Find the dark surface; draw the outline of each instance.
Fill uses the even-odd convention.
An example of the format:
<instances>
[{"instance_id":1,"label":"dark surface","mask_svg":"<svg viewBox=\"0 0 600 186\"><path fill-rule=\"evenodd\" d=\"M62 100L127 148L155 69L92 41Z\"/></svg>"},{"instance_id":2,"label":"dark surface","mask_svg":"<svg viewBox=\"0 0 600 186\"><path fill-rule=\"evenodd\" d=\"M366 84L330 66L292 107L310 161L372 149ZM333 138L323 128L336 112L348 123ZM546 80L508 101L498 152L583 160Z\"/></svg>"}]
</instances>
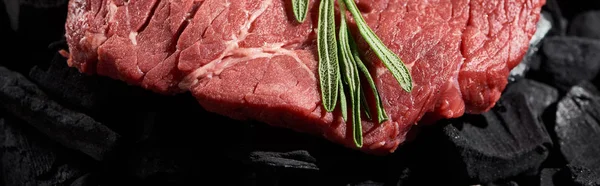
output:
<instances>
[{"instance_id":1,"label":"dark surface","mask_svg":"<svg viewBox=\"0 0 600 186\"><path fill-rule=\"evenodd\" d=\"M582 94L594 89L591 85L573 88L584 80L595 79L600 86L598 40L591 40L600 23L583 14L589 10L600 10L599 1L579 0L550 0L544 8L553 26L549 34L541 43L540 52L531 51L524 76L513 79L498 104L492 111L479 115L467 115L457 119L440 121L436 126L417 126L419 132L415 140L400 147L396 153L383 157L370 156L343 148L322 139L288 130L270 127L260 123L235 121L203 110L190 95L163 96L104 77L82 75L75 69L67 67L65 59L56 53L66 47L62 38L66 8L63 0L18 0L18 29L12 30L7 13L0 0L0 38L6 49L0 64L17 73L0 71L0 85L8 88L0 89L0 143L1 170L0 185L92 185L195 185L214 181L221 185L490 185L598 185L598 143L598 111L597 94ZM557 119L557 114L569 115L569 123ZM557 103L572 103L568 110ZM116 138L103 139L108 134Z\"/></svg>"},{"instance_id":2,"label":"dark surface","mask_svg":"<svg viewBox=\"0 0 600 186\"><path fill-rule=\"evenodd\" d=\"M546 58L545 62L542 64L541 68L544 73L541 75L540 80L549 84L554 85L560 90L564 92L568 91L570 87L575 85L580 82L586 80L591 80L595 78L600 70L600 40L593 40L574 37L551 37L544 40L544 45L542 50Z\"/></svg>"},{"instance_id":3,"label":"dark surface","mask_svg":"<svg viewBox=\"0 0 600 186\"><path fill-rule=\"evenodd\" d=\"M435 149L430 161L438 161L431 165L430 169L442 167L453 181L460 183L467 181L473 183L486 183L510 177L523 176L535 173L547 157L552 144L551 140L544 127L537 119L523 94L515 93L513 94L505 94L500 100L497 107L492 111L479 115L469 115L451 122L443 128L442 136L438 140L428 139L427 140L435 141L426 147Z\"/></svg>"},{"instance_id":4,"label":"dark surface","mask_svg":"<svg viewBox=\"0 0 600 186\"><path fill-rule=\"evenodd\" d=\"M4 185L67 185L80 176L83 175L90 165L86 165L89 161L75 153L73 153L45 137L33 128L29 126L24 122L12 117L3 117L0 114L0 162L2 166L1 171Z\"/></svg>"},{"instance_id":5,"label":"dark surface","mask_svg":"<svg viewBox=\"0 0 600 186\"><path fill-rule=\"evenodd\" d=\"M563 100L558 104L556 116L556 125L555 130L557 134L561 152L568 164L570 172L574 178L575 183L583 185L600 185L600 142L600 104L600 94L594 86L586 82L572 88Z\"/></svg>"},{"instance_id":6,"label":"dark surface","mask_svg":"<svg viewBox=\"0 0 600 186\"><path fill-rule=\"evenodd\" d=\"M59 104L51 100L34 84L29 81L22 75L11 71L3 67L0 67L0 103L3 109L16 116L26 121L43 133L67 147L78 150L88 155L97 160L101 160L112 153L118 144L117 140L121 137L105 126L97 122L92 118L86 115L63 107Z\"/></svg>"},{"instance_id":7,"label":"dark surface","mask_svg":"<svg viewBox=\"0 0 600 186\"><path fill-rule=\"evenodd\" d=\"M600 24L596 24L600 21L600 11L588 11L590 12L585 12L580 14L576 17L574 19L571 23L569 30L569 35L587 38L598 39L600 39Z\"/></svg>"},{"instance_id":8,"label":"dark surface","mask_svg":"<svg viewBox=\"0 0 600 186\"><path fill-rule=\"evenodd\" d=\"M543 83L538 82L534 80L528 79L523 79L512 83L507 86L503 94L523 94L527 102L531 109L532 114L533 114L537 117L541 117L544 112L545 112L546 108L558 101L559 95L558 91L553 87Z\"/></svg>"}]
</instances>

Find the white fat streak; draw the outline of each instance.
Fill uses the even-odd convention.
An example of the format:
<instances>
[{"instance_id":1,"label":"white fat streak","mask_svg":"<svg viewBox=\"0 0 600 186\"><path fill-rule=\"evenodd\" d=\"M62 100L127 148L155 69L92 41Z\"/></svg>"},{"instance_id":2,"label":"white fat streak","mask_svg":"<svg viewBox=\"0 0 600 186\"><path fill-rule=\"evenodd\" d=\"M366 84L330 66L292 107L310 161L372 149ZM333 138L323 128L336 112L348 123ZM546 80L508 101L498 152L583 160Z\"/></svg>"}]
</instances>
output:
<instances>
[{"instance_id":1,"label":"white fat streak","mask_svg":"<svg viewBox=\"0 0 600 186\"><path fill-rule=\"evenodd\" d=\"M203 66L199 68L190 74L179 84L180 88L184 89L194 85L194 84L198 83L198 79L205 78L211 78L215 75L218 75L226 69L239 63L261 58L266 58L270 59L276 56L288 56L293 58L297 62L302 65L300 66L312 75L309 77L316 79L313 72L303 62L294 51L283 48L280 47L284 45L281 43L277 43L279 44L267 45L262 47L254 48L236 48L232 50L226 54L222 54L218 59L214 60ZM224 58L229 57L226 59Z\"/></svg>"},{"instance_id":2,"label":"white fat streak","mask_svg":"<svg viewBox=\"0 0 600 186\"><path fill-rule=\"evenodd\" d=\"M292 57L306 68L310 72L312 73L294 52L281 48L282 44L274 44L270 46L265 46L258 48L239 48L239 43L246 39L249 34L250 26L255 22L258 17L264 13L273 2L273 0L264 0L261 4L258 10L254 11L240 29L239 35L233 35L231 40L226 43L227 47L218 58L195 70L189 74L179 83L179 88L186 89L198 83L198 79L206 77L210 78L215 74L219 74L225 69L240 62L246 61L259 58L271 58L276 55L288 55ZM230 58L223 60L226 57Z\"/></svg>"},{"instance_id":3,"label":"white fat streak","mask_svg":"<svg viewBox=\"0 0 600 186\"><path fill-rule=\"evenodd\" d=\"M130 40L133 45L137 45L137 37L138 33L136 32L130 32L129 37Z\"/></svg>"},{"instance_id":4,"label":"white fat streak","mask_svg":"<svg viewBox=\"0 0 600 186\"><path fill-rule=\"evenodd\" d=\"M116 4L112 1L109 2L108 11L108 22L113 22L115 16L118 8Z\"/></svg>"}]
</instances>

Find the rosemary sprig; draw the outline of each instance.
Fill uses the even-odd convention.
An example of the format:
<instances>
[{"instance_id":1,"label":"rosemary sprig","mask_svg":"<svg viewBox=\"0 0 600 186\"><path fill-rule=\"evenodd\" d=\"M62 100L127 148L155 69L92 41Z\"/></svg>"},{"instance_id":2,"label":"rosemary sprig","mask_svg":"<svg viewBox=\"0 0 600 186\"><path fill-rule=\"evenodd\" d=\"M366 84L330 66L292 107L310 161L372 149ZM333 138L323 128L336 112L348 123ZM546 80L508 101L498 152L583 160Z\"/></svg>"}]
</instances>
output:
<instances>
[{"instance_id":1,"label":"rosemary sprig","mask_svg":"<svg viewBox=\"0 0 600 186\"><path fill-rule=\"evenodd\" d=\"M311 0L292 0L292 4L293 10L294 15L297 21L302 23L303 22L305 21L307 15L309 2Z\"/></svg>"},{"instance_id":2,"label":"rosemary sprig","mask_svg":"<svg viewBox=\"0 0 600 186\"><path fill-rule=\"evenodd\" d=\"M335 35L335 25L334 4L334 0L321 0L320 2L318 28L318 39L317 43L318 47L319 63L319 68L320 84L322 95L323 105L326 111L331 112L334 110L338 98L339 82L340 75L339 71L338 50Z\"/></svg>"},{"instance_id":3,"label":"rosemary sprig","mask_svg":"<svg viewBox=\"0 0 600 186\"><path fill-rule=\"evenodd\" d=\"M368 69L361 59L357 46L348 27L346 17L346 12L349 11L354 19L359 29L360 34L377 56L392 74L405 92L411 92L413 88L412 79L410 72L399 57L386 47L373 31L369 27L357 8L354 0L338 0L341 15L340 26L338 36L339 44L336 40L335 25L334 4L335 0L320 0L319 11L317 40L319 61L319 77L323 106L327 112L333 112L339 97L340 101L340 108L343 120L348 122L348 112L347 99L345 91L348 90L351 110L352 132L356 147L361 148L363 144L362 128L361 121L361 106L363 106L367 119L372 119L372 113L369 108L364 90L361 89L360 75L362 74L367 81L375 98L377 110L377 119L378 123L382 123L388 119L374 81ZM299 22L303 22L307 14L309 0L292 0L294 15Z\"/></svg>"},{"instance_id":4,"label":"rosemary sprig","mask_svg":"<svg viewBox=\"0 0 600 186\"><path fill-rule=\"evenodd\" d=\"M339 3L340 11L342 12L341 16L339 32L338 37L339 37L340 51L342 57L341 64L342 73L345 81L349 88L352 112L352 125L354 142L357 147L362 147L363 143L362 139L361 112L360 108L361 102L360 78L355 59L350 48L350 36L345 17L345 7L343 3Z\"/></svg>"},{"instance_id":5,"label":"rosemary sprig","mask_svg":"<svg viewBox=\"0 0 600 186\"><path fill-rule=\"evenodd\" d=\"M412 92L412 78L408 69L403 63L401 59L383 44L383 43L371 29L366 22L360 13L354 1L355 0L343 0L345 4L355 20L361 34L365 40L380 59L396 79L403 89L408 92Z\"/></svg>"}]
</instances>

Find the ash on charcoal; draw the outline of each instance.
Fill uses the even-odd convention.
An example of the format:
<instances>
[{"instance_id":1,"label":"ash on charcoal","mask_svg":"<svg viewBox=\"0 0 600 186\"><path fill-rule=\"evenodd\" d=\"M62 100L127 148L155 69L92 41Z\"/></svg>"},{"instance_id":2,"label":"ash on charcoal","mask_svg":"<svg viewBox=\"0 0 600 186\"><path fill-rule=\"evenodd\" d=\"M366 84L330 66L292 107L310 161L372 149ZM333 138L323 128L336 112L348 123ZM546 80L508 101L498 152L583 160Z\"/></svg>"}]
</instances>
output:
<instances>
[{"instance_id":1,"label":"ash on charcoal","mask_svg":"<svg viewBox=\"0 0 600 186\"><path fill-rule=\"evenodd\" d=\"M566 96L558 103L556 115L556 125L554 129L558 138L560 151L569 165L569 169L574 182L583 185L589 185L600 184L600 142L600 104L600 94L596 88L588 82L584 82L572 88Z\"/></svg>"},{"instance_id":2,"label":"ash on charcoal","mask_svg":"<svg viewBox=\"0 0 600 186\"><path fill-rule=\"evenodd\" d=\"M569 35L587 38L600 39L600 10L593 11L585 12L580 14L572 20L569 29Z\"/></svg>"},{"instance_id":3,"label":"ash on charcoal","mask_svg":"<svg viewBox=\"0 0 600 186\"><path fill-rule=\"evenodd\" d=\"M117 146L120 136L102 124L97 122L92 118L84 114L65 108L51 99L36 86L19 73L13 72L0 66L0 103L4 109L26 121L33 126L52 139L69 148L78 150L88 155L97 160L102 160L108 156L112 155Z\"/></svg>"},{"instance_id":4,"label":"ash on charcoal","mask_svg":"<svg viewBox=\"0 0 600 186\"><path fill-rule=\"evenodd\" d=\"M0 118L0 166L1 174L0 185L67 185L80 176L86 171L84 158L77 156L73 156L70 151L49 140L23 122L14 118Z\"/></svg>"},{"instance_id":5,"label":"ash on charcoal","mask_svg":"<svg viewBox=\"0 0 600 186\"><path fill-rule=\"evenodd\" d=\"M552 142L544 126L538 119L529 102L546 103L545 98L539 97L533 97L541 100L532 100L523 92L505 93L492 111L477 115L467 115L461 118L450 121L449 125L444 126L443 131L437 135L444 136L425 139L433 142L425 143L435 150L421 154L438 154L427 159L436 161L421 169L423 175L428 170L437 170L439 175L446 175L446 181L464 183L466 179L470 183L488 183L536 173L539 168L548 156Z\"/></svg>"},{"instance_id":6,"label":"ash on charcoal","mask_svg":"<svg viewBox=\"0 0 600 186\"><path fill-rule=\"evenodd\" d=\"M594 40L572 37L553 37L545 39L542 50L546 58L541 67L542 72L537 79L541 81L555 86L561 91L565 92L578 83L585 80L591 80L595 78L600 70L600 40Z\"/></svg>"}]
</instances>

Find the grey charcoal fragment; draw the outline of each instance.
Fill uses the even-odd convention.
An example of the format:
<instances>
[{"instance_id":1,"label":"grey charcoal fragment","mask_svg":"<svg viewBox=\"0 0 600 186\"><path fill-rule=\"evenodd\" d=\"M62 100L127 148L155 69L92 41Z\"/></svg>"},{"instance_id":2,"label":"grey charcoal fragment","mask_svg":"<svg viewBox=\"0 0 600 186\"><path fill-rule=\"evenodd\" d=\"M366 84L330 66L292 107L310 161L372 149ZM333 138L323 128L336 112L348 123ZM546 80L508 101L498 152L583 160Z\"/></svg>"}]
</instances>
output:
<instances>
[{"instance_id":1,"label":"grey charcoal fragment","mask_svg":"<svg viewBox=\"0 0 600 186\"><path fill-rule=\"evenodd\" d=\"M567 165L568 169L571 176L572 181L572 185L583 186L596 186L600 185L600 175L597 167L593 168L590 168L590 165Z\"/></svg>"},{"instance_id":2,"label":"grey charcoal fragment","mask_svg":"<svg viewBox=\"0 0 600 186\"><path fill-rule=\"evenodd\" d=\"M589 185L600 184L600 94L596 88L588 82L585 82L573 87L563 99L558 103L556 115L556 123L555 130L560 146L560 151L569 165L569 169L572 176L573 180L581 185Z\"/></svg>"},{"instance_id":3,"label":"grey charcoal fragment","mask_svg":"<svg viewBox=\"0 0 600 186\"><path fill-rule=\"evenodd\" d=\"M600 39L600 9L595 11L590 11L582 13L575 17L571 22L569 30L569 35L588 38L593 39Z\"/></svg>"},{"instance_id":4,"label":"grey charcoal fragment","mask_svg":"<svg viewBox=\"0 0 600 186\"><path fill-rule=\"evenodd\" d=\"M538 170L549 154L552 142L543 124L539 122L528 102L527 97L522 94L516 93L503 95L495 109L480 115L468 115L455 121L444 127L445 138L441 145L448 144L441 153L447 160L442 164L449 164L457 167L448 168L453 174L466 173L467 178L477 183L489 183L516 176L529 174Z\"/></svg>"},{"instance_id":5,"label":"grey charcoal fragment","mask_svg":"<svg viewBox=\"0 0 600 186\"><path fill-rule=\"evenodd\" d=\"M82 175L84 170L81 167L81 163L73 160L73 158L69 158L66 162L59 152L67 150L51 141L49 141L37 131L29 126L18 120L14 119L6 119L0 118L0 168L1 172L0 185L4 185L8 186L13 185L66 185L74 179Z\"/></svg>"},{"instance_id":6,"label":"grey charcoal fragment","mask_svg":"<svg viewBox=\"0 0 600 186\"><path fill-rule=\"evenodd\" d=\"M285 152L278 153L280 152L262 152L260 151L256 152L252 152L250 155L251 162L255 164L261 164L269 166L278 167L287 167L299 169L311 169L316 170L320 169L316 165L316 159L310 155L308 151L302 150L297 151Z\"/></svg>"},{"instance_id":7,"label":"grey charcoal fragment","mask_svg":"<svg viewBox=\"0 0 600 186\"><path fill-rule=\"evenodd\" d=\"M503 94L523 94L527 100L528 103L531 107L533 113L538 116L541 116L545 109L549 106L557 102L559 98L559 94L556 88L543 83L528 79L522 79L508 85L505 90Z\"/></svg>"},{"instance_id":8,"label":"grey charcoal fragment","mask_svg":"<svg viewBox=\"0 0 600 186\"><path fill-rule=\"evenodd\" d=\"M52 100L39 89L36 85L32 83L22 75L2 67L0 67L0 103L4 109L26 121L33 126L52 139L69 148L78 150L88 155L97 160L102 160L111 155L116 149L120 136L107 127L96 121L92 118L82 113L77 112L64 107Z\"/></svg>"},{"instance_id":9,"label":"grey charcoal fragment","mask_svg":"<svg viewBox=\"0 0 600 186\"><path fill-rule=\"evenodd\" d=\"M561 91L565 92L578 83L585 80L591 80L595 78L600 70L600 40L594 40L572 37L552 37L544 40L543 51L546 58L540 69L544 72L542 77L544 82L548 83L555 86Z\"/></svg>"}]
</instances>

